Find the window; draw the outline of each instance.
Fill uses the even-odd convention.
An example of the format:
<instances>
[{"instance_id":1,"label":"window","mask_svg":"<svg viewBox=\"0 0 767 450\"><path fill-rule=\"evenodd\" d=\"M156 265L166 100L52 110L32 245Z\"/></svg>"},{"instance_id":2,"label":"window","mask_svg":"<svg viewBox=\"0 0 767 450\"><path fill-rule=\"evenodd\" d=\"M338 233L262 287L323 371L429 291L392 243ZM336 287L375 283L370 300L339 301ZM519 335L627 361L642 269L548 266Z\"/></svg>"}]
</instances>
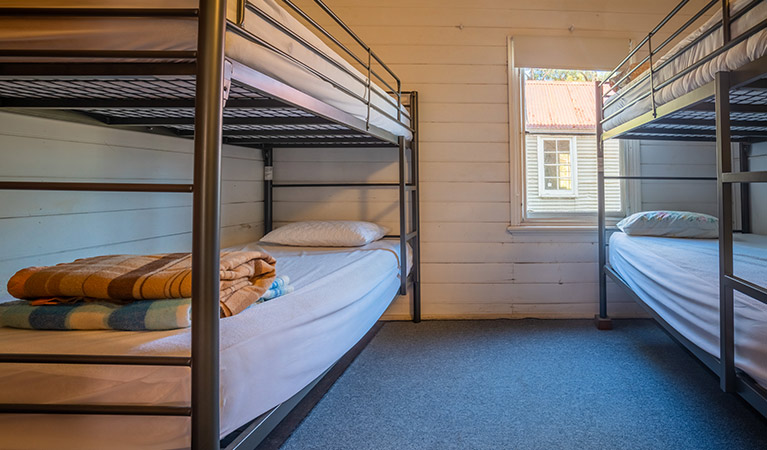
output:
<instances>
[{"instance_id":1,"label":"window","mask_svg":"<svg viewBox=\"0 0 767 450\"><path fill-rule=\"evenodd\" d=\"M576 137L554 137L538 136L537 143L538 188L537 196L542 197L565 197L569 198L577 196L577 165L575 159Z\"/></svg>"},{"instance_id":2,"label":"window","mask_svg":"<svg viewBox=\"0 0 767 450\"><path fill-rule=\"evenodd\" d=\"M595 223L598 206L597 180L596 95L595 81L607 73L592 71L556 69L515 68L511 65L510 92L512 143L511 165L512 195L512 226L562 224L586 225ZM604 142L606 175L632 174L628 167L627 152L617 139ZM619 180L607 180L605 197L608 216L622 217L627 209L628 198L625 187Z\"/></svg>"}]
</instances>

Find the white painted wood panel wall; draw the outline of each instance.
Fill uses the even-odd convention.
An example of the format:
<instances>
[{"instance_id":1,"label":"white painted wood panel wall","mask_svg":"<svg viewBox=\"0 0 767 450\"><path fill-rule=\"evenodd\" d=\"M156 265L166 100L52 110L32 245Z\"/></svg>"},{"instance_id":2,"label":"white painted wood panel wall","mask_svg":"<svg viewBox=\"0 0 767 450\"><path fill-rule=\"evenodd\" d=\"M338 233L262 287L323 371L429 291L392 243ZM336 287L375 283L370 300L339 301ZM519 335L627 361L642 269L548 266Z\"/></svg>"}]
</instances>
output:
<instances>
[{"instance_id":1,"label":"white painted wood panel wall","mask_svg":"<svg viewBox=\"0 0 767 450\"><path fill-rule=\"evenodd\" d=\"M326 0L329 5L402 77L404 89L419 90L421 105L421 204L423 264L423 313L426 318L511 317L592 317L597 307L596 233L547 232L510 235L506 230L510 219L509 120L506 37L511 35L527 53L528 62L548 61L566 67L611 68L627 53L630 38L636 42L666 14L672 5L666 0L633 1L625 0L544 0L540 1L480 0L469 2L462 0ZM275 216L279 222L308 218L364 218L389 224L396 219L396 207L387 203L394 193L352 190L348 191L295 191L276 194ZM386 152L358 154L335 150L329 152L281 150L276 153L276 180L306 178L300 181L343 179L350 170L367 167L359 181L396 180L395 164L379 161ZM615 316L638 315L638 309L627 298L616 296L610 312ZM407 318L409 309L405 301L399 301L388 311L387 318ZM351 163L328 163L328 158L351 158ZM316 203L332 199L340 202L330 206ZM395 152L389 152L384 161L395 161ZM311 10L309 0L298 2ZM374 203L359 204L364 197Z\"/></svg>"},{"instance_id":2,"label":"white painted wood panel wall","mask_svg":"<svg viewBox=\"0 0 767 450\"><path fill-rule=\"evenodd\" d=\"M713 142L642 141L640 145L641 175L646 176L697 177L716 177L716 148ZM642 210L681 210L699 212L718 216L717 186L715 181L704 181L644 180L641 188Z\"/></svg>"},{"instance_id":3,"label":"white painted wood panel wall","mask_svg":"<svg viewBox=\"0 0 767 450\"><path fill-rule=\"evenodd\" d=\"M48 265L99 254L191 251L191 194L93 193L0 191L0 280L6 281L18 269L34 265ZM193 156L192 141L183 139L5 113L0 113L0 180L21 180L190 183L192 178ZM222 245L226 246L257 239L263 232L263 163L260 151L225 145L223 166ZM7 297L3 284L0 297Z\"/></svg>"}]
</instances>

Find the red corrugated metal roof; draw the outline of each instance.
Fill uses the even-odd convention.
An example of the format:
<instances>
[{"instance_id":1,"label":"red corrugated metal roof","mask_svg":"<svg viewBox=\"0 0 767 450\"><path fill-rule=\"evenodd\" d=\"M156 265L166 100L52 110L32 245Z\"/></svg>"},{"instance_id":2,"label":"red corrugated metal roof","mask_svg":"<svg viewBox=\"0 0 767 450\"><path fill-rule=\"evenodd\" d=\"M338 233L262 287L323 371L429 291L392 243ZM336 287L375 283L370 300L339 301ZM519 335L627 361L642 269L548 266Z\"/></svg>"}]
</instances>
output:
<instances>
[{"instance_id":1,"label":"red corrugated metal roof","mask_svg":"<svg viewBox=\"0 0 767 450\"><path fill-rule=\"evenodd\" d=\"M533 80L525 80L526 130L554 129L591 130L595 129L595 90L593 82L546 81Z\"/></svg>"}]
</instances>

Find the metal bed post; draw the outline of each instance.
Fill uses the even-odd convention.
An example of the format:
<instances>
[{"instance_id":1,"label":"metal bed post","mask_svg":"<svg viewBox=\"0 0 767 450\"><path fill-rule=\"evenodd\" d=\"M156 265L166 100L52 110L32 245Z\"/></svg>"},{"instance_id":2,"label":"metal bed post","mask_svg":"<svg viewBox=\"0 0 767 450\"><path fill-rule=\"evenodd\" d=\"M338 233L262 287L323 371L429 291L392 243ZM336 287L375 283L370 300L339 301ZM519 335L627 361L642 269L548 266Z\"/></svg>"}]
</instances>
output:
<instances>
[{"instance_id":1,"label":"metal bed post","mask_svg":"<svg viewBox=\"0 0 767 450\"><path fill-rule=\"evenodd\" d=\"M414 273L413 278L413 322L417 323L421 321L420 264L420 196L419 173L419 150L418 146L419 138L418 131L419 129L418 92L411 92L409 103L410 103L411 125L413 129L413 137L411 143L411 153L412 183L414 187L412 199L412 213L413 228L417 235L412 243L413 251L413 269Z\"/></svg>"},{"instance_id":2,"label":"metal bed post","mask_svg":"<svg viewBox=\"0 0 767 450\"><path fill-rule=\"evenodd\" d=\"M226 0L201 0L199 17L195 115L192 274L192 360L191 377L192 391L191 440L192 448L198 450L218 448L220 436L219 409L219 286L221 178L221 167L224 77L223 73Z\"/></svg>"},{"instance_id":3,"label":"metal bed post","mask_svg":"<svg viewBox=\"0 0 767 450\"><path fill-rule=\"evenodd\" d=\"M273 228L273 148L270 146L265 146L263 150L264 166L264 234L269 233Z\"/></svg>"},{"instance_id":4,"label":"metal bed post","mask_svg":"<svg viewBox=\"0 0 767 450\"><path fill-rule=\"evenodd\" d=\"M604 162L604 145L602 127L603 106L602 87L600 83L595 81L596 115L597 163L598 201L598 225L597 223L598 235L599 297L599 312L595 318L595 322L598 329L603 330L608 330L612 329L612 323L607 313L606 272L605 274L606 258L606 232L605 209L605 185Z\"/></svg>"},{"instance_id":5,"label":"metal bed post","mask_svg":"<svg viewBox=\"0 0 767 450\"><path fill-rule=\"evenodd\" d=\"M721 389L726 392L733 392L735 388L736 377L734 359L734 291L726 278L733 275L733 254L732 215L733 193L732 184L723 182L723 173L728 173L732 171L732 159L730 125L730 104L729 100L730 80L730 72L717 72L716 77L715 105L716 123L717 172L719 220L719 273L720 295L720 381Z\"/></svg>"},{"instance_id":6,"label":"metal bed post","mask_svg":"<svg viewBox=\"0 0 767 450\"><path fill-rule=\"evenodd\" d=\"M401 257L400 270L400 295L407 295L407 236L408 235L406 217L406 191L407 187L406 158L406 142L404 137L400 136L398 139L399 171L399 199L400 253Z\"/></svg>"}]
</instances>

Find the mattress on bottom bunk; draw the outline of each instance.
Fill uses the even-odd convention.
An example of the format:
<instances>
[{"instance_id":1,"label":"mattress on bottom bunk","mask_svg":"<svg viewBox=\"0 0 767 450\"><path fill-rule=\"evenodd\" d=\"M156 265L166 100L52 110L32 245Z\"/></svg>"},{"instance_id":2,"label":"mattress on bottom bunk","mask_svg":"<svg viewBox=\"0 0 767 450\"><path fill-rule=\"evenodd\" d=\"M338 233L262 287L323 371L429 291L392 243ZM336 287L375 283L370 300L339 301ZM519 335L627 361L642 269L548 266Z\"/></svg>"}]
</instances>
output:
<instances>
[{"instance_id":1,"label":"mattress on bottom bunk","mask_svg":"<svg viewBox=\"0 0 767 450\"><path fill-rule=\"evenodd\" d=\"M705 63L656 92L654 99L657 105L662 105L686 94L714 80L716 72L735 70L767 54L767 30L761 30L737 45ZM708 56L722 46L722 33L720 28L692 46L689 50L676 57L654 75L655 87ZM651 82L649 77L642 81L633 82L617 92L629 91L621 98L606 108L604 115L608 117L650 91ZM762 2L732 23L731 31L733 40L767 18L767 3ZM652 110L652 99L649 95L605 122L603 129L608 131ZM664 62L721 20L721 8L716 6L714 16L670 50L660 60L653 62L653 68ZM749 4L752 0L737 0L731 3L731 14L735 14ZM635 72L639 80L647 74L649 70L640 75L639 71Z\"/></svg>"},{"instance_id":2,"label":"mattress on bottom bunk","mask_svg":"<svg viewBox=\"0 0 767 450\"><path fill-rule=\"evenodd\" d=\"M358 248L314 248L262 246L277 258L277 273L289 275L296 291L277 299L256 305L237 315L220 320L220 378L221 432L223 436L289 398L322 373L363 337L384 312L399 289L399 241L383 240ZM0 368L0 402L89 403L112 403L180 405L190 404L190 381L187 368L157 367L73 366L2 364ZM188 418L161 417L0 415L0 449L103 449L106 441L110 449L129 448L188 448L190 427ZM190 329L159 332L86 331L41 331L0 328L0 353L35 353L161 355L189 355Z\"/></svg>"},{"instance_id":3,"label":"mattress on bottom bunk","mask_svg":"<svg viewBox=\"0 0 767 450\"><path fill-rule=\"evenodd\" d=\"M623 233L614 233L610 238L609 255L610 264L642 300L685 337L710 354L718 358L720 353L719 342L719 284L718 241L709 239L689 239L635 236L629 236ZM735 311L736 365L763 386L767 385L767 305L737 292L735 296ZM734 249L734 273L738 276L763 285L767 283L767 236L755 235L736 235Z\"/></svg>"},{"instance_id":4,"label":"mattress on bottom bunk","mask_svg":"<svg viewBox=\"0 0 767 450\"><path fill-rule=\"evenodd\" d=\"M363 120L368 118L368 109L364 102L349 95L313 73L318 72L361 98L368 98L367 85L336 66L340 65L363 80L367 77L327 45L311 30L302 24L275 0L246 0L259 14L247 8L241 28L265 44L254 43L231 28L227 29L225 45L226 56ZM135 51L195 51L197 46L197 19L180 17L133 17L99 18L84 16L31 17L12 15L0 18L0 49L21 50L61 50L80 51L84 50ZM0 7L114 8L118 9L151 8L198 8L199 0L0 0ZM374 109L370 110L370 123L396 135L411 138L412 134L403 124L411 124L405 107L401 108L401 124L396 120L398 113L396 103L379 84L373 75L370 99L373 105L386 112L390 118ZM331 63L279 28L282 27L299 36L336 63ZM236 0L229 0L229 21L236 21ZM392 86L396 88L384 70L379 67L373 69ZM276 48L302 63L297 63L268 48ZM38 90L33 80L28 87L33 90ZM42 61L56 60L51 58L35 58ZM3 93L4 96L16 97L13 93ZM158 93L159 98L166 95L163 91ZM269 19L281 24L275 26Z\"/></svg>"}]
</instances>

